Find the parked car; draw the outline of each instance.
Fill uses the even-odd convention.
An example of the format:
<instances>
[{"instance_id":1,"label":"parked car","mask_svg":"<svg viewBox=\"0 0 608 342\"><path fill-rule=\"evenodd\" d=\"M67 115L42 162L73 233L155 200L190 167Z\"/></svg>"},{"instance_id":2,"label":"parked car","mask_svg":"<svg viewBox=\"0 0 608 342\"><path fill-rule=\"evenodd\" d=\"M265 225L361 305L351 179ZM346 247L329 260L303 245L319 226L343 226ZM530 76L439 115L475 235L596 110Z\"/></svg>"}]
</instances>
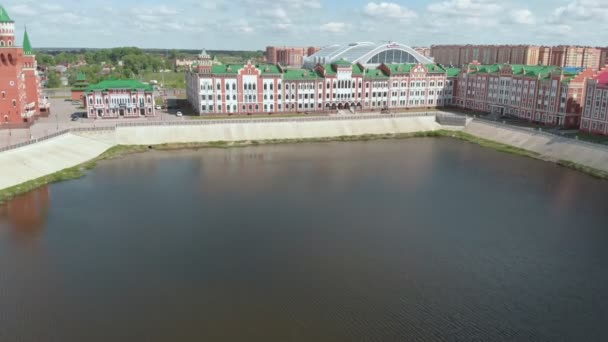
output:
<instances>
[{"instance_id":1,"label":"parked car","mask_svg":"<svg viewBox=\"0 0 608 342\"><path fill-rule=\"evenodd\" d=\"M154 108L157 110L161 110L162 108L162 107L158 105Z\"/></svg>"},{"instance_id":2,"label":"parked car","mask_svg":"<svg viewBox=\"0 0 608 342\"><path fill-rule=\"evenodd\" d=\"M183 116L182 112L178 111L176 114L177 117L182 117Z\"/></svg>"},{"instance_id":3,"label":"parked car","mask_svg":"<svg viewBox=\"0 0 608 342\"><path fill-rule=\"evenodd\" d=\"M71 119L71 121L78 121L79 120L79 116L73 116Z\"/></svg>"}]
</instances>

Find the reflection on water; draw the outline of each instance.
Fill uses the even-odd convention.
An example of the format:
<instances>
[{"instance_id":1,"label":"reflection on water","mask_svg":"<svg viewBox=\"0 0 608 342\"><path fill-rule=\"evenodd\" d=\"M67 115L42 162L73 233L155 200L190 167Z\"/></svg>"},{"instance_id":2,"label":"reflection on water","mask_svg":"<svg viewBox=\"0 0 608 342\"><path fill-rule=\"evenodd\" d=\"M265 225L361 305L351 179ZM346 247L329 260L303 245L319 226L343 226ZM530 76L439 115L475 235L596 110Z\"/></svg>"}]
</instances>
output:
<instances>
[{"instance_id":1,"label":"reflection on water","mask_svg":"<svg viewBox=\"0 0 608 342\"><path fill-rule=\"evenodd\" d=\"M608 334L608 247L607 183L551 164L495 152L470 144L444 139L413 139L405 141L307 144L173 152L154 152L103 162L85 178L52 185L52 204L48 188L40 189L2 206L0 224L0 342L43 342L290 341L603 341Z\"/></svg>"},{"instance_id":2,"label":"reflection on water","mask_svg":"<svg viewBox=\"0 0 608 342\"><path fill-rule=\"evenodd\" d=\"M9 231L10 235L16 239L24 241L33 240L39 237L43 232L46 222L50 205L50 187L45 185L28 193L18 196L4 204L0 205L0 226Z\"/></svg>"}]
</instances>

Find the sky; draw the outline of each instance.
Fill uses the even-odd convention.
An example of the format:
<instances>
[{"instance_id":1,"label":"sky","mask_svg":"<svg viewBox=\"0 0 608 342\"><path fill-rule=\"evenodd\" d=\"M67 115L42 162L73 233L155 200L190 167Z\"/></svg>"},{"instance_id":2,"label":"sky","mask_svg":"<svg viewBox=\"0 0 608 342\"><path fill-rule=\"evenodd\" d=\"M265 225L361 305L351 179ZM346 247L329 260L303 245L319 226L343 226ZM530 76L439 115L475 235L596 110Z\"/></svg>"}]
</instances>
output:
<instances>
[{"instance_id":1,"label":"sky","mask_svg":"<svg viewBox=\"0 0 608 342\"><path fill-rule=\"evenodd\" d=\"M429 46L433 44L566 44L608 46L608 0L399 0L385 1L349 0L109 0L0 0L16 24L20 38L26 24L33 47L72 47L103 48L123 46L135 46L143 48L192 49L261 50L270 45L315 46L362 41L393 41L412 46Z\"/></svg>"}]
</instances>

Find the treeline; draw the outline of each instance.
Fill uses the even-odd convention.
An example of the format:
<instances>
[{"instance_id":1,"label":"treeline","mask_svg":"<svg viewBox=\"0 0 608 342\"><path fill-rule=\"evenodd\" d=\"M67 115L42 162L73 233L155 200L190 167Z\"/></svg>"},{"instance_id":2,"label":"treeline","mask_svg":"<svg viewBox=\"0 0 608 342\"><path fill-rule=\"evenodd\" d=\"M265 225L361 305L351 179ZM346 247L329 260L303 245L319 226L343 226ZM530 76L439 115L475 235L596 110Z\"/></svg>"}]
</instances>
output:
<instances>
[{"instance_id":1,"label":"treeline","mask_svg":"<svg viewBox=\"0 0 608 342\"><path fill-rule=\"evenodd\" d=\"M69 65L70 67L67 72L68 82L71 86L76 82L77 74L84 73L89 83L96 83L104 79L113 78L117 79L130 78L136 78L140 79L147 75L165 70L174 70L174 63L176 59L194 58L201 51L173 50L156 50L152 52L134 47L121 47L117 48L92 50L78 49L66 51L59 51L47 50L37 51L36 56L39 65L46 66ZM215 52L209 51L211 55L216 56L221 63L240 63L250 60L259 61L263 56L263 51L219 51ZM59 82L59 76L51 72L49 76L49 87L55 87Z\"/></svg>"}]
</instances>

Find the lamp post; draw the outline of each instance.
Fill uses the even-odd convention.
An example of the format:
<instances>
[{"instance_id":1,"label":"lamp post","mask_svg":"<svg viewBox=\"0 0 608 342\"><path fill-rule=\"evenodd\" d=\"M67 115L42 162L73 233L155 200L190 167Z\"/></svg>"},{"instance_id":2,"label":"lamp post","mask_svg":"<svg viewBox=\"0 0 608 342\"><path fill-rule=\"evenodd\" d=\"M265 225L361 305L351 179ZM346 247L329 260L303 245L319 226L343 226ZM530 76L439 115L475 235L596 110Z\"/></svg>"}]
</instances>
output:
<instances>
[{"instance_id":1,"label":"lamp post","mask_svg":"<svg viewBox=\"0 0 608 342\"><path fill-rule=\"evenodd\" d=\"M56 128L58 132L59 129L58 118L58 114L56 113L55 112L56 122Z\"/></svg>"}]
</instances>

